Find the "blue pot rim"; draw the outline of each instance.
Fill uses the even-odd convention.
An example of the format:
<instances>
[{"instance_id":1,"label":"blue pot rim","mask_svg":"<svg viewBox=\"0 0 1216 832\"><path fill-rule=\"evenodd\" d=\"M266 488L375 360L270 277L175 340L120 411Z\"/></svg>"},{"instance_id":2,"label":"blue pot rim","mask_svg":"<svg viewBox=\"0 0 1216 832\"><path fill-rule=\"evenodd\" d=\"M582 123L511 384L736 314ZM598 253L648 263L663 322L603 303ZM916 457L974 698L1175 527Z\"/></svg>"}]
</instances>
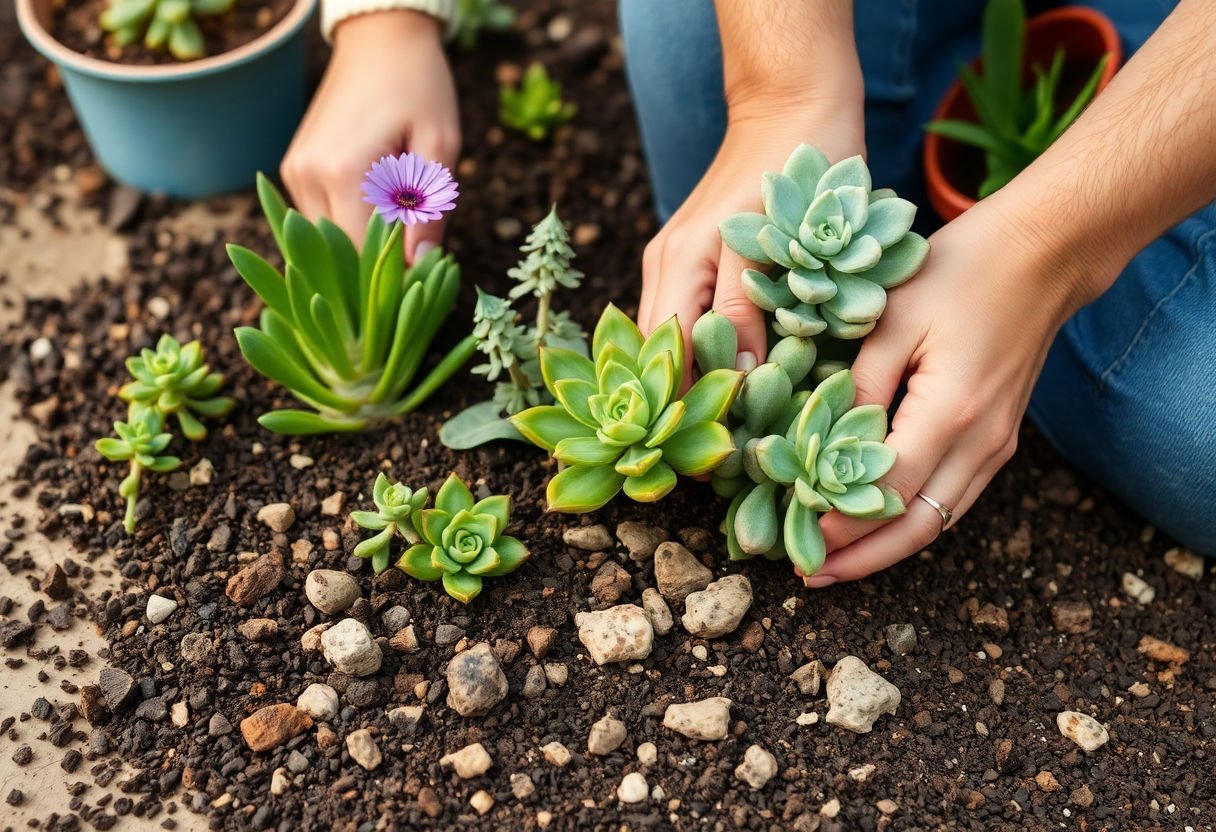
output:
<instances>
[{"instance_id":1,"label":"blue pot rim","mask_svg":"<svg viewBox=\"0 0 1216 832\"><path fill-rule=\"evenodd\" d=\"M105 80L137 84L171 83L217 74L250 62L271 51L298 33L311 17L319 0L297 0L287 15L268 31L246 44L224 53L179 64L133 65L101 60L74 51L54 39L39 18L35 7L46 6L50 0L17 0L17 17L20 28L33 47L52 62L82 74Z\"/></svg>"}]
</instances>

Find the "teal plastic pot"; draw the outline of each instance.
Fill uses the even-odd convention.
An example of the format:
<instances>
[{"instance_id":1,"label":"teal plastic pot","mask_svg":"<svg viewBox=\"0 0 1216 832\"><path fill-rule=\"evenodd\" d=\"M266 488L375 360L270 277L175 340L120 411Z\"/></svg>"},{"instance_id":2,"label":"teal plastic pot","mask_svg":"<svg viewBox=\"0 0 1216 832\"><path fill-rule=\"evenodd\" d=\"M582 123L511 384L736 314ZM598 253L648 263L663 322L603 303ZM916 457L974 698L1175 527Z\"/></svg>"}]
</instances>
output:
<instances>
[{"instance_id":1,"label":"teal plastic pot","mask_svg":"<svg viewBox=\"0 0 1216 832\"><path fill-rule=\"evenodd\" d=\"M298 0L285 19L252 42L224 54L175 65L135 66L103 61L74 52L50 37L51 0L17 0L18 23L30 43L57 66L70 100L99 164L116 180L140 190L196 199L252 186L258 170L275 173L306 107L305 28L318 0Z\"/></svg>"}]
</instances>

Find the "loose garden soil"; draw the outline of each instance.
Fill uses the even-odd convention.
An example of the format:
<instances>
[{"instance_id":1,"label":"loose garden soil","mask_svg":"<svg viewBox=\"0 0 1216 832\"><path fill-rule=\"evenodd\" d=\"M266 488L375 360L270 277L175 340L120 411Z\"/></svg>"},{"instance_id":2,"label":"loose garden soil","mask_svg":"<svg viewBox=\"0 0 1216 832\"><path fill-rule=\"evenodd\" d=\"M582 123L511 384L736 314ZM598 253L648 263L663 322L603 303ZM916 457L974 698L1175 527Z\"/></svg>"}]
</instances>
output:
<instances>
[{"instance_id":1,"label":"loose garden soil","mask_svg":"<svg viewBox=\"0 0 1216 832\"><path fill-rule=\"evenodd\" d=\"M117 46L99 24L100 17L110 4L110 0L57 0L51 30L52 36L69 48L94 58L133 65L176 64L182 63L163 49L155 50L147 48L141 39L122 47ZM223 15L196 15L195 19L204 37L207 56L219 55L249 43L266 32L286 16L296 0L235 0L233 8Z\"/></svg>"},{"instance_id":2,"label":"loose garden soil","mask_svg":"<svg viewBox=\"0 0 1216 832\"><path fill-rule=\"evenodd\" d=\"M551 829L992 830L1051 829L1212 829L1216 811L1216 594L1210 574L1194 580L1169 567L1161 556L1174 545L1063 464L1030 428L1017 455L966 518L924 553L864 582L809 593L783 564L728 562L716 525L725 508L704 485L688 484L655 506L618 502L588 518L547 515L542 500L550 467L533 447L503 445L453 454L436 440L444 418L487 393L481 380L459 378L399 425L360 435L296 440L259 429L255 416L288 398L243 363L230 332L258 315L258 303L225 259L226 238L269 253L270 236L249 196L212 204L245 212L234 234L173 235L159 222L182 206L134 195L104 182L89 193L128 234L130 278L85 288L69 301L29 297L24 320L0 338L0 356L39 435L20 468L43 511L25 524L72 541L83 564L105 553L119 561L125 589L91 598L87 609L110 643L103 660L138 683L131 702L110 712L73 688L45 694L59 706L6 700L0 713L2 758L26 759L25 745L49 760L58 739L89 733L88 759L63 762L78 781L42 829L109 828L122 814L151 818L169 828L196 811L215 829L532 829L549 812ZM655 227L609 2L528 0L515 31L454 59L465 114L461 201L448 235L465 272L465 292L440 340L452 344L470 320L474 283L502 293L524 232L555 200L573 229L585 288L561 301L589 328L607 301L635 310L641 250ZM454 469L478 490L512 494L514 529L534 553L519 573L492 581L468 608L392 569L378 578L349 554L361 536L344 517L350 508L367 508L375 472L434 488ZM686 542L716 574L743 573L756 597L739 630L711 643L688 637L678 623L637 666L595 667L577 638L573 615L602 605L590 585L602 562L617 561L633 578L620 601L636 603L654 579L650 560L634 563L619 545L597 554L566 547L561 534L575 525L644 522ZM178 446L189 468L206 458L216 469L209 483L192 485L185 473L148 482L135 537L122 533L117 471L91 448L124 410L113 394L126 375L121 360L165 332L202 340L211 364L227 373L238 407L203 443ZM68 105L40 60L10 38L0 40L0 107L20 82L22 126L0 119L0 174L19 199L32 192L30 166L63 162L81 187L96 180L77 134L63 130ZM423 649L410 655L386 648L382 671L362 680L345 677L299 646L302 633L325 618L303 599L304 577L313 568L352 569L364 589L351 614L387 637L381 613L399 603L411 613ZM903 692L898 711L861 736L824 723L823 696L802 696L789 673L812 658L831 664L856 654ZM544 62L582 108L551 144L535 144L496 125L496 77L513 76L532 59ZM234 726L259 707L295 699L312 682L328 682L343 695L339 716L270 751L252 753ZM502 659L512 693L484 718L462 718L447 706L443 668L460 646L489 641ZM718 742L690 741L661 726L665 705L714 696L733 700L730 736ZM225 593L226 580L258 555L272 552L287 563L282 585L251 605L237 606ZM520 693L534 658L525 637L538 624L558 630L545 662L565 664L569 681L530 699ZM1059 734L1054 721L1061 710L1089 712L1110 728L1111 741L1088 755ZM589 727L607 712L626 722L629 737L618 751L601 758L584 754ZM487 774L465 782L440 765L442 755L481 741L495 762ZM753 742L775 754L781 773L753 792L733 772ZM32 648L16 639L2 650L7 662L36 660L49 615L33 607L1 610L9 622L35 621ZM36 579L15 520L6 528L4 583ZM360 727L371 729L385 758L373 772L354 764L342 739ZM631 806L616 800L623 775L637 770L664 794ZM389 708L422 703L427 713L416 735L405 737L385 717ZM297 520L282 534L254 518L263 504L290 502ZM912 624L918 643L908 655L893 655L883 633L892 624ZM176 600L179 609L155 626L143 615L150 592ZM1157 593L1140 606L1120 590L1125 572L1138 573ZM252 642L237 627L255 617L277 623L271 639ZM575 754L564 768L545 762L538 749L556 739ZM1147 634L1180 648L1152 659L1136 648ZM215 650L185 657L181 641L191 633L206 636ZM339 517L322 513L321 501L341 491L347 505ZM535 792L523 800L512 794L511 774L529 777ZM495 799L483 816L468 801L479 788ZM291 785L272 796L272 774L287 768ZM655 742L658 760L646 767L635 750ZM441 625L457 626L456 643L437 644ZM166 712L182 702L189 715L177 728ZM116 779L118 757L139 770Z\"/></svg>"}]
</instances>

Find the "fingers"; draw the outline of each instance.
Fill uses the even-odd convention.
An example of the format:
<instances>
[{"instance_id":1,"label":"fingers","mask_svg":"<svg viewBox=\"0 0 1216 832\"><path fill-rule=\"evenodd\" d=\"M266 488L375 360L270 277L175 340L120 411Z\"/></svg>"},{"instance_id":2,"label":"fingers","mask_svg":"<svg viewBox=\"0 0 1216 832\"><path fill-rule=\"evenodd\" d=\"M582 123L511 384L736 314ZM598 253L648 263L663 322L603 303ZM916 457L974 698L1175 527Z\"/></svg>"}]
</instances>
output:
<instances>
[{"instance_id":1,"label":"fingers","mask_svg":"<svg viewBox=\"0 0 1216 832\"><path fill-rule=\"evenodd\" d=\"M768 351L766 331L762 312L746 295L741 281L742 271L750 265L746 260L723 244L720 250L712 308L732 321L738 334L738 357L736 363L736 369L749 370L765 360Z\"/></svg>"},{"instance_id":2,"label":"fingers","mask_svg":"<svg viewBox=\"0 0 1216 832\"><path fill-rule=\"evenodd\" d=\"M410 151L422 155L425 159L438 161L454 172L460 151L461 143L458 125L421 125L411 136L407 146ZM406 230L405 249L407 262L412 263L433 247L441 244L446 226L446 219L415 225Z\"/></svg>"},{"instance_id":3,"label":"fingers","mask_svg":"<svg viewBox=\"0 0 1216 832\"><path fill-rule=\"evenodd\" d=\"M643 287L638 316L638 327L647 335L673 316L677 316L684 337L685 355L681 389L686 389L692 384L691 365L692 361L691 330L696 321L709 306L713 297L715 239L710 241L703 252L698 255L695 249L679 243L673 244L668 234L661 233L647 247L643 255Z\"/></svg>"},{"instance_id":4,"label":"fingers","mask_svg":"<svg viewBox=\"0 0 1216 832\"><path fill-rule=\"evenodd\" d=\"M899 385L905 374L915 345L906 343L897 327L880 325L862 341L861 349L851 368L852 375L856 390L855 405L878 404L889 410Z\"/></svg>"}]
</instances>

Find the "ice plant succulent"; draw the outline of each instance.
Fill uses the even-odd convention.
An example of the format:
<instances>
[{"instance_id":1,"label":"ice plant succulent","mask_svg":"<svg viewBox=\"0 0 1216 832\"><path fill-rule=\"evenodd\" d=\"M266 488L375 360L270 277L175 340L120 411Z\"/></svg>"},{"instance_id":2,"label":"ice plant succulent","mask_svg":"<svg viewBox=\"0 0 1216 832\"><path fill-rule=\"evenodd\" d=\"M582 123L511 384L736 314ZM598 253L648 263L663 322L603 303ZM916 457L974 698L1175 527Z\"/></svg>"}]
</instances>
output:
<instances>
[{"instance_id":1,"label":"ice plant succulent","mask_svg":"<svg viewBox=\"0 0 1216 832\"><path fill-rule=\"evenodd\" d=\"M204 37L194 16L214 16L226 13L234 6L235 0L111 0L99 19L103 30L111 33L114 43L119 46L129 45L142 37L146 47L153 50L167 49L174 58L184 61L202 58L205 53Z\"/></svg>"},{"instance_id":2,"label":"ice plant succulent","mask_svg":"<svg viewBox=\"0 0 1216 832\"><path fill-rule=\"evenodd\" d=\"M284 409L262 414L258 423L279 434L308 434L360 430L402 416L421 404L471 357L477 346L476 338L467 335L436 363L427 362L431 345L455 303L461 270L452 257L435 248L406 269L403 248L404 225L432 220L451 208L456 189L446 171L421 160L401 158L378 162L366 184L368 199L376 204L360 253L342 230L324 217L313 223L287 205L266 178L259 176L257 193L286 266L284 274L249 249L230 244L228 254L240 274L264 303L259 327L240 327L235 333L243 355L258 372L281 385L312 410ZM425 375L415 384L417 375L429 366Z\"/></svg>"},{"instance_id":3,"label":"ice plant succulent","mask_svg":"<svg viewBox=\"0 0 1216 832\"><path fill-rule=\"evenodd\" d=\"M534 141L542 141L554 130L570 121L577 111L575 104L561 100L561 84L550 77L543 65L535 62L526 70L518 87L503 85L500 89L500 120L506 126L522 132Z\"/></svg>"},{"instance_id":4,"label":"ice plant succulent","mask_svg":"<svg viewBox=\"0 0 1216 832\"><path fill-rule=\"evenodd\" d=\"M473 334L487 360L471 370L496 384L492 400L472 405L446 422L440 432L440 439L448 448L465 449L496 439L523 439L506 418L534 405L552 402L543 386L537 354L540 346L559 346L587 355L586 335L567 313L552 309L553 296L558 288L577 288L584 274L570 266L575 254L569 243L569 235L554 206L548 215L533 227L520 251L526 256L507 272L516 283L506 300L478 290ZM520 325L513 303L528 295L537 299L536 321L530 326ZM505 371L507 378L498 381Z\"/></svg>"},{"instance_id":5,"label":"ice plant succulent","mask_svg":"<svg viewBox=\"0 0 1216 832\"><path fill-rule=\"evenodd\" d=\"M127 500L123 524L128 534L133 533L136 523L135 512L144 471L164 473L173 471L180 467L181 461L178 457L164 454L172 438L171 434L164 431L163 415L155 408L145 408L131 416L127 422L114 422L114 431L117 436L98 439L95 445L98 452L108 460L116 462L128 461L128 473L120 483L119 494Z\"/></svg>"},{"instance_id":6,"label":"ice plant succulent","mask_svg":"<svg viewBox=\"0 0 1216 832\"><path fill-rule=\"evenodd\" d=\"M467 50L475 46L481 30L500 31L509 29L515 21L515 12L509 5L493 0L456 0L451 27L452 39L463 48Z\"/></svg>"},{"instance_id":7,"label":"ice plant succulent","mask_svg":"<svg viewBox=\"0 0 1216 832\"><path fill-rule=\"evenodd\" d=\"M509 524L510 498L504 495L493 495L476 502L466 484L454 472L437 491L434 508L419 510L415 526L421 540L406 551L397 563L399 569L423 581L441 581L448 595L467 605L481 592L484 578L503 576L517 569L529 556L529 552L521 541L504 533Z\"/></svg>"},{"instance_id":8,"label":"ice plant succulent","mask_svg":"<svg viewBox=\"0 0 1216 832\"><path fill-rule=\"evenodd\" d=\"M390 566L392 540L398 537L410 543L418 542L414 521L429 498L426 487L415 490L401 483L393 483L384 473L379 473L373 485L373 501L377 511L354 511L350 513L351 520L364 529L376 531L375 535L360 542L354 549L353 556L370 560L375 574L379 574Z\"/></svg>"},{"instance_id":9,"label":"ice plant succulent","mask_svg":"<svg viewBox=\"0 0 1216 832\"><path fill-rule=\"evenodd\" d=\"M765 172L762 183L764 213L739 213L719 224L723 242L744 257L761 265L765 271L748 269L742 274L745 291L754 304L774 315L773 330L787 341L778 347L787 352L809 348L810 339L823 333L838 339L859 339L873 329L887 302L886 290L901 284L918 272L928 253L928 242L910 229L917 207L888 190L873 190L869 169L859 155L831 164L818 149L804 144L795 149L781 173Z\"/></svg>"},{"instance_id":10,"label":"ice plant succulent","mask_svg":"<svg viewBox=\"0 0 1216 832\"><path fill-rule=\"evenodd\" d=\"M192 441L202 441L208 432L197 416L218 418L227 415L236 403L232 398L217 395L224 382L224 375L212 371L204 361L200 342L193 341L183 346L170 335L164 333L158 341L156 350L144 349L139 355L128 358L126 365L134 380L120 388L118 396L131 403L136 412L141 408L153 408L164 417L175 416L185 437Z\"/></svg>"},{"instance_id":11,"label":"ice plant succulent","mask_svg":"<svg viewBox=\"0 0 1216 832\"><path fill-rule=\"evenodd\" d=\"M823 564L827 551L819 523L819 515L834 510L852 517L881 520L902 514L906 507L894 490L876 484L894 465L896 452L883 443L887 433L887 413L881 405L853 406L856 392L850 371L842 370L820 383L798 408L786 407L769 435L749 440L743 451L743 465L750 482L733 497L724 525L731 557L738 560L760 555L773 559L787 557L805 575L814 574Z\"/></svg>"},{"instance_id":12,"label":"ice plant succulent","mask_svg":"<svg viewBox=\"0 0 1216 832\"><path fill-rule=\"evenodd\" d=\"M693 476L709 473L734 450L728 430L721 424L740 386L742 374L733 370L717 370L704 374L680 400L676 395L684 367L684 346L680 327L674 316L645 339L635 324L615 306L608 305L593 334L591 359L561 348L543 347L540 351L541 377L556 403L531 408L511 418L511 423L530 441L548 451L564 467L547 485L547 499L549 511L586 512L600 508L621 490L634 500L652 503L675 488L677 474Z\"/></svg>"},{"instance_id":13,"label":"ice plant succulent","mask_svg":"<svg viewBox=\"0 0 1216 832\"><path fill-rule=\"evenodd\" d=\"M1093 98L1110 56L1105 54L1098 62L1071 102L1061 110L1057 98L1066 58L1063 48L1057 50L1048 69L1033 64L1034 83L1030 90L1022 89L1025 13L1022 0L989 0L984 12L982 28L982 76L964 64L959 70L961 82L976 113L978 121L943 119L929 123L924 129L955 141L975 147L984 152L987 174L978 187L977 198L983 199L1001 188L1045 151L1076 119Z\"/></svg>"}]
</instances>

